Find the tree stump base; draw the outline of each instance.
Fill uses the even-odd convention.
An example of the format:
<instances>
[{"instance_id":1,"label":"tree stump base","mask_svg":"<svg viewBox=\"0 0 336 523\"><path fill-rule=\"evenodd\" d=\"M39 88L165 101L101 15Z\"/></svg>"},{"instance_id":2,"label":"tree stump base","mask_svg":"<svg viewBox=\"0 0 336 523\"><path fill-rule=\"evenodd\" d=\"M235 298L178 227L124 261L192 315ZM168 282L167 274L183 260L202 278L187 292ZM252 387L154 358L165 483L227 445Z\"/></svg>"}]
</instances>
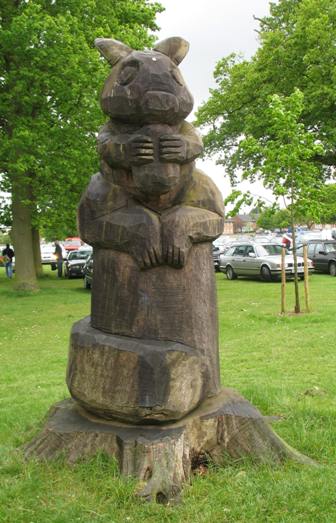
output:
<instances>
[{"instance_id":1,"label":"tree stump base","mask_svg":"<svg viewBox=\"0 0 336 523\"><path fill-rule=\"evenodd\" d=\"M224 465L227 457L238 458L249 456L254 460L261 463L278 463L288 459L304 464L314 465L314 461L287 445L270 427L267 419L246 400L232 389L223 389L217 396L207 400L199 407L183 419L175 423L139 426L99 418L87 412L74 401L70 399L59 402L50 409L46 423L42 431L25 448L25 456L48 460L63 456L69 464L92 456L100 451L116 458L122 475L137 477L140 482L136 493L147 500L165 503L177 498L185 481L189 481L194 470L199 468L201 463L210 462L219 465Z\"/></svg>"}]
</instances>

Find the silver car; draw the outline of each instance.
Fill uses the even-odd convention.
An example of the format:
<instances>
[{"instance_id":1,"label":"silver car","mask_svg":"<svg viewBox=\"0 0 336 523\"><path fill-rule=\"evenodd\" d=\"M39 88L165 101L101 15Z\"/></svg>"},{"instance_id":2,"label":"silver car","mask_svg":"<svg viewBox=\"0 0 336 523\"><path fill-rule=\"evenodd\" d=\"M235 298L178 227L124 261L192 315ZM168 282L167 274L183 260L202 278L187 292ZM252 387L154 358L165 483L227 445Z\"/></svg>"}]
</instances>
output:
<instances>
[{"instance_id":1,"label":"silver car","mask_svg":"<svg viewBox=\"0 0 336 523\"><path fill-rule=\"evenodd\" d=\"M225 272L228 279L231 280L235 279L239 276L244 276L259 277L265 281L270 281L279 279L281 272L281 258L282 246L278 244L270 243L243 242L238 244L232 245L225 253L220 256L220 271ZM294 259L292 255L286 254L285 259L286 266L285 268L287 277L294 277ZM304 261L302 257L298 256L298 275L302 280L304 277ZM308 259L308 266L309 270L313 269L312 261Z\"/></svg>"}]
</instances>

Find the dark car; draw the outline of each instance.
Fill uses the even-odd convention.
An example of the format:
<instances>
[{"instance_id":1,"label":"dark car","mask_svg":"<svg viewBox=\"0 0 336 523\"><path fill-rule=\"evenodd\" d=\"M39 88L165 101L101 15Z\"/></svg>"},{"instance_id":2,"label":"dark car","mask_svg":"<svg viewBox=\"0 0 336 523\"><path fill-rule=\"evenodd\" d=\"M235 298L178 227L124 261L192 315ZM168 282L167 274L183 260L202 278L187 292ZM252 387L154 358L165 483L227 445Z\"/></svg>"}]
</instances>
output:
<instances>
[{"instance_id":1,"label":"dark car","mask_svg":"<svg viewBox=\"0 0 336 523\"><path fill-rule=\"evenodd\" d=\"M306 243L308 250L308 258L313 261L315 271L329 274L332 276L336 276L336 240L323 240L318 239L314 240L308 240ZM303 245L299 245L297 249L297 253L302 256L303 254Z\"/></svg>"},{"instance_id":2,"label":"dark car","mask_svg":"<svg viewBox=\"0 0 336 523\"><path fill-rule=\"evenodd\" d=\"M91 254L91 250L84 249L80 249L75 251L70 252L64 264L64 273L65 277L71 278L76 277L83 277L83 272L84 266L88 258Z\"/></svg>"},{"instance_id":3,"label":"dark car","mask_svg":"<svg viewBox=\"0 0 336 523\"><path fill-rule=\"evenodd\" d=\"M86 261L84 265L83 271L84 277L84 287L87 289L91 289L93 276L93 255L91 254L89 258Z\"/></svg>"},{"instance_id":4,"label":"dark car","mask_svg":"<svg viewBox=\"0 0 336 523\"><path fill-rule=\"evenodd\" d=\"M212 247L212 252L213 258L214 268L216 272L219 272L219 264L221 251L219 247L214 245Z\"/></svg>"}]
</instances>

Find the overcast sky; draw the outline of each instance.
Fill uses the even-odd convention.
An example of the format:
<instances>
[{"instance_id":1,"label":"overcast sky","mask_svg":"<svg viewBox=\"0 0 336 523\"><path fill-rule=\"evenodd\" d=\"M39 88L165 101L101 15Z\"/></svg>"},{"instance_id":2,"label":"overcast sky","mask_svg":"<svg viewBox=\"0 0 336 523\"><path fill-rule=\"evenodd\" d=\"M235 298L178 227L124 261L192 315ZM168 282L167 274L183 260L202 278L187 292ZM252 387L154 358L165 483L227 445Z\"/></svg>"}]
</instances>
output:
<instances>
[{"instance_id":1,"label":"overcast sky","mask_svg":"<svg viewBox=\"0 0 336 523\"><path fill-rule=\"evenodd\" d=\"M189 53L180 65L185 80L195 99L194 110L209 97L209 88L214 87L213 72L217 61L232 52L241 53L246 57L253 55L258 46L258 22L252 17L255 16L259 18L269 13L269 0L159 0L166 10L157 17L157 22L161 29L158 34L158 39L162 39L172 36L180 36L186 39L190 44ZM215 181L226 197L230 191L230 186L222 166L216 166L214 161L198 161L198 165ZM249 189L254 192L269 198L269 194L258 183Z\"/></svg>"}]
</instances>

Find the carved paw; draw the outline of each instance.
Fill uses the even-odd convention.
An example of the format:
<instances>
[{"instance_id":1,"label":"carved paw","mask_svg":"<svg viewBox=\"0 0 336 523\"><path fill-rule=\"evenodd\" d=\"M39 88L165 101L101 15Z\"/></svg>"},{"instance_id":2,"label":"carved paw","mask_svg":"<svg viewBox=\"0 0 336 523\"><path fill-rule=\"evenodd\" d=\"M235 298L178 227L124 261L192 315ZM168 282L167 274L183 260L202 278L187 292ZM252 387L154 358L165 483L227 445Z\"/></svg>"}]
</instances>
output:
<instances>
[{"instance_id":1,"label":"carved paw","mask_svg":"<svg viewBox=\"0 0 336 523\"><path fill-rule=\"evenodd\" d=\"M179 163L185 161L187 154L187 146L186 142L182 136L178 134L173 134L171 135L162 135L160 138L159 152L160 156L160 160L164 162L177 162Z\"/></svg>"},{"instance_id":2,"label":"carved paw","mask_svg":"<svg viewBox=\"0 0 336 523\"><path fill-rule=\"evenodd\" d=\"M183 245L183 247L175 244L167 244L163 246L163 261L167 264L173 267L177 268L181 268L185 265L190 246Z\"/></svg>"},{"instance_id":3,"label":"carved paw","mask_svg":"<svg viewBox=\"0 0 336 523\"><path fill-rule=\"evenodd\" d=\"M192 245L190 234L190 221L188 218L188 212L182 207L178 207L169 211L162 216L162 254L164 263L179 269L185 265L189 251Z\"/></svg>"},{"instance_id":4,"label":"carved paw","mask_svg":"<svg viewBox=\"0 0 336 523\"><path fill-rule=\"evenodd\" d=\"M137 263L139 267L143 270L148 269L159 266L163 262L161 248L158 246L155 247L154 246L150 247L144 247L141 249L135 250L138 252L133 252L133 257Z\"/></svg>"},{"instance_id":5,"label":"carved paw","mask_svg":"<svg viewBox=\"0 0 336 523\"><path fill-rule=\"evenodd\" d=\"M141 165L153 162L154 160L154 147L153 142L151 138L145 135L136 135L129 140L128 144L128 152L131 165Z\"/></svg>"},{"instance_id":6,"label":"carved paw","mask_svg":"<svg viewBox=\"0 0 336 523\"><path fill-rule=\"evenodd\" d=\"M162 264L161 228L160 221L156 214L141 207L136 207L132 209L134 228L130 243L130 253L135 261L141 269L149 269Z\"/></svg>"}]
</instances>

